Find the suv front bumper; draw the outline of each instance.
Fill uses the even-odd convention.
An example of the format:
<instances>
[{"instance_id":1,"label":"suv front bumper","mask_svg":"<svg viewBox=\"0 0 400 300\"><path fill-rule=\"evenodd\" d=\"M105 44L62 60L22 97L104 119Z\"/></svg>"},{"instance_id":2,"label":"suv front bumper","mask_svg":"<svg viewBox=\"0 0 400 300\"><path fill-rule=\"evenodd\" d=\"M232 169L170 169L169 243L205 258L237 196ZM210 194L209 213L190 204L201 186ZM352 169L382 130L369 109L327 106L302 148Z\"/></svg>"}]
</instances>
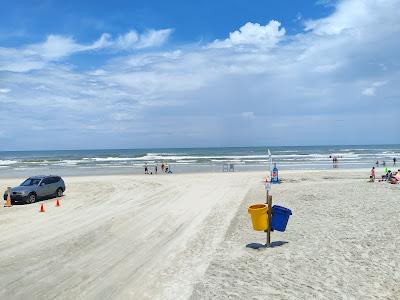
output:
<instances>
[{"instance_id":1,"label":"suv front bumper","mask_svg":"<svg viewBox=\"0 0 400 300\"><path fill-rule=\"evenodd\" d=\"M26 203L28 199L28 195L20 195L16 194L12 194L10 195L12 204L17 203ZM3 197L6 202L7 199L7 194L3 194L5 195Z\"/></svg>"}]
</instances>

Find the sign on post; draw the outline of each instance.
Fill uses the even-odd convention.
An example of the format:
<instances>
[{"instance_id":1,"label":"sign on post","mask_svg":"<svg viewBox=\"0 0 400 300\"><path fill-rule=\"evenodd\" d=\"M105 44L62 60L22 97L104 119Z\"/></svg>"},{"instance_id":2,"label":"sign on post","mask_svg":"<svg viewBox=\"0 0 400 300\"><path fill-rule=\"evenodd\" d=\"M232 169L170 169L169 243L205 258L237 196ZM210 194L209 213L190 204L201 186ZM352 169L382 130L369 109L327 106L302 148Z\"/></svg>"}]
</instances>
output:
<instances>
[{"instance_id":1,"label":"sign on post","mask_svg":"<svg viewBox=\"0 0 400 300\"><path fill-rule=\"evenodd\" d=\"M265 189L267 192L271 190L271 183L268 179L268 177L265 182Z\"/></svg>"}]
</instances>

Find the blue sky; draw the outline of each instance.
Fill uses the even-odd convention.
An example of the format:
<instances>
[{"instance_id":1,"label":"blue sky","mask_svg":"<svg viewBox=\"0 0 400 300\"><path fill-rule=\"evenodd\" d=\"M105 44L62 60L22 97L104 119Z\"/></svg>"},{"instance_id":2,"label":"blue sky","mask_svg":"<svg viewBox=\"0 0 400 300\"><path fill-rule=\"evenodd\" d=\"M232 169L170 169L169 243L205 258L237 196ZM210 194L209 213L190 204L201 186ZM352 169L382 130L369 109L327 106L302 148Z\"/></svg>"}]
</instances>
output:
<instances>
[{"instance_id":1,"label":"blue sky","mask_svg":"<svg viewBox=\"0 0 400 300\"><path fill-rule=\"evenodd\" d=\"M298 20L300 15L306 18L318 18L326 15L332 11L332 6L319 5L314 1L294 1L286 0L276 1L252 0L251 5L246 1L241 0L203 1L78 1L11 1L3 0L2 5L2 14L0 22L3 34L2 41L3 45L13 46L21 43L41 41L48 34L72 35L79 41L91 41L104 32L116 34L133 29L143 31L149 28L174 28L174 34L171 38L171 42L182 43L188 43L197 42L201 40L210 41L217 38L223 38L233 29L238 28L247 22L253 22L264 23L272 19L277 19L285 22L288 32L297 32L303 29Z\"/></svg>"},{"instance_id":2,"label":"blue sky","mask_svg":"<svg viewBox=\"0 0 400 300\"><path fill-rule=\"evenodd\" d=\"M399 143L399 130L386 130L388 124L399 119L399 84L400 62L398 56L400 52L400 4L398 0L232 1L17 1L1 1L0 17L0 150L163 147L348 144Z\"/></svg>"}]
</instances>

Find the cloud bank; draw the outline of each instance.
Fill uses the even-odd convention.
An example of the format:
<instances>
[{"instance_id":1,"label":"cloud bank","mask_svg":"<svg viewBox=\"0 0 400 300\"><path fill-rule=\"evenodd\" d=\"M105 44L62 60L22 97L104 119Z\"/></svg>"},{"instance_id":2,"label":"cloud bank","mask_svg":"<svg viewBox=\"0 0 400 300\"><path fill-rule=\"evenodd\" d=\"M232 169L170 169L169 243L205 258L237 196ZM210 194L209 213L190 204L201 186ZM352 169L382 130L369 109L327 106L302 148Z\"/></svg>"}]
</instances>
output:
<instances>
[{"instance_id":1,"label":"cloud bank","mask_svg":"<svg viewBox=\"0 0 400 300\"><path fill-rule=\"evenodd\" d=\"M133 31L115 37L105 34L89 44L79 43L71 37L49 35L44 42L16 48L0 48L0 105L3 148L94 148L98 147L121 148L127 147L252 145L398 143L399 135L382 129L379 125L398 120L399 113L400 49L400 2L396 0L335 1L334 13L324 18L304 21L304 31L298 34L287 35L284 24L274 20L260 24L248 22L225 37L206 43L184 45L173 49L163 47L173 30L152 30L141 34ZM103 52L111 53L99 67L83 69L68 62L72 55L90 55ZM29 136L22 141L13 138L28 132ZM17 114L20 122L13 122Z\"/></svg>"},{"instance_id":2,"label":"cloud bank","mask_svg":"<svg viewBox=\"0 0 400 300\"><path fill-rule=\"evenodd\" d=\"M159 47L167 41L172 31L171 29L153 30L153 29L141 34L136 31L132 30L113 39L111 35L107 33L102 34L100 38L92 43L87 45L76 42L73 38L59 35L48 35L45 41L40 43L27 45L20 48L0 48L0 71L25 72L38 69L42 69L48 67L49 63L66 59L72 55L85 52L105 50L122 51L128 51L132 50Z\"/></svg>"}]
</instances>

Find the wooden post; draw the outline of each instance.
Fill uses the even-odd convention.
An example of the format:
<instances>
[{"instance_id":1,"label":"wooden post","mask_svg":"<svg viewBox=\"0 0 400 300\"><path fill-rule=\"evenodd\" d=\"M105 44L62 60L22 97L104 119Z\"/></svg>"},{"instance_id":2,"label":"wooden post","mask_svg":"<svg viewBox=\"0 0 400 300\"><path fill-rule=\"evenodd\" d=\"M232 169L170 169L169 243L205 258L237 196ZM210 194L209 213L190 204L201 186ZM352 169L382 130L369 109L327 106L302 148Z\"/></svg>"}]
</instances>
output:
<instances>
[{"instance_id":1,"label":"wooden post","mask_svg":"<svg viewBox=\"0 0 400 300\"><path fill-rule=\"evenodd\" d=\"M268 223L267 236L266 247L270 247L271 243L271 228L272 206L272 196L268 195L268 191L267 193L267 197L268 211L267 217L268 215Z\"/></svg>"}]
</instances>

